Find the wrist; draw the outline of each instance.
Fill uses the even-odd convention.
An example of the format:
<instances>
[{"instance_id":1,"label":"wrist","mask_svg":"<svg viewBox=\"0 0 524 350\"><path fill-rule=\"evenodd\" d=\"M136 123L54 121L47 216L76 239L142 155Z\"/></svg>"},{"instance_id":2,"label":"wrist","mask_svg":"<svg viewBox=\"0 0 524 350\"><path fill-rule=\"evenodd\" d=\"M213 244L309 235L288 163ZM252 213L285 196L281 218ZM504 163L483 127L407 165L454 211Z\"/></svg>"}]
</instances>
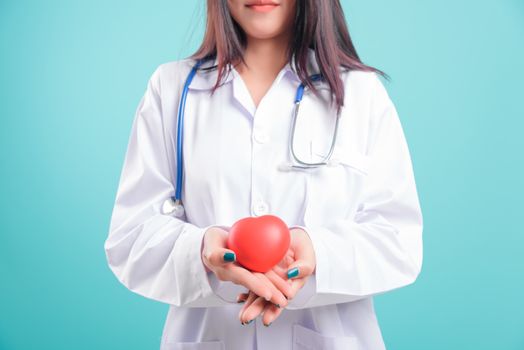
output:
<instances>
[{"instance_id":1,"label":"wrist","mask_svg":"<svg viewBox=\"0 0 524 350\"><path fill-rule=\"evenodd\" d=\"M206 253L207 255L207 245L206 243L209 237L211 232L216 229L216 226L209 226L204 229L204 233L202 238L201 247L201 255L200 253L202 263L205 269L206 273L212 272L212 271L206 262L207 258Z\"/></svg>"}]
</instances>

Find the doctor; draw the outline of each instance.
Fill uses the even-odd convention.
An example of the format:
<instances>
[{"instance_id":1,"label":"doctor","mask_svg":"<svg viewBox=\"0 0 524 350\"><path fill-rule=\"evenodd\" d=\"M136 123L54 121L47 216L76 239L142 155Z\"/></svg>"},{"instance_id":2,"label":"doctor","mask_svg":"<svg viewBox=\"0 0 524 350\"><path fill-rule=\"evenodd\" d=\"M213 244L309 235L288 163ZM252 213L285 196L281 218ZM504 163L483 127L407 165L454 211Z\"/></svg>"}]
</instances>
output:
<instances>
[{"instance_id":1,"label":"doctor","mask_svg":"<svg viewBox=\"0 0 524 350\"><path fill-rule=\"evenodd\" d=\"M135 293L170 305L161 341L161 349L345 349L385 349L373 305L373 296L411 284L419 275L422 263L422 217L408 148L396 109L378 75L383 72L361 63L348 33L339 0L223 0L207 0L207 29L200 49L189 58L160 64L151 76L135 114L105 245L108 265L121 283ZM236 263L235 254L224 246L228 230L237 219L267 214L277 215L291 228L292 244L284 260L266 274L249 272ZM185 209L181 212L165 211L172 198Z\"/></svg>"}]
</instances>

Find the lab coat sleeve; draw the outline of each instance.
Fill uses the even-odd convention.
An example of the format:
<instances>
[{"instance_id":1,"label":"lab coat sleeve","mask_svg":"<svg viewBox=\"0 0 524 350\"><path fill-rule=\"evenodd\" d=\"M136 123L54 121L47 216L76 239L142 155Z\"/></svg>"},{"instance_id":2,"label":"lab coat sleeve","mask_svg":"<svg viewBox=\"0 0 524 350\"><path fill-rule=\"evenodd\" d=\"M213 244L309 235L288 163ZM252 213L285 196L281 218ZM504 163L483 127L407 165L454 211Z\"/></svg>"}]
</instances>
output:
<instances>
[{"instance_id":1,"label":"lab coat sleeve","mask_svg":"<svg viewBox=\"0 0 524 350\"><path fill-rule=\"evenodd\" d=\"M293 226L303 228L311 239L316 256L316 270L294 300L289 304L288 308L294 309L354 301L367 297L384 293L413 283L419 275L422 264L422 235L423 223L409 151L396 109L378 77L374 75L370 111L371 115L368 148L371 163L355 217L339 219L335 218L326 220L326 224L315 226Z\"/></svg>"},{"instance_id":2,"label":"lab coat sleeve","mask_svg":"<svg viewBox=\"0 0 524 350\"><path fill-rule=\"evenodd\" d=\"M160 93L160 65L149 79L145 93L141 99L135 113L111 218L109 233L104 245L107 260L110 268L120 282L132 291L148 298L178 306L199 307L218 306L230 304L214 292L201 258L201 251L204 233L209 228L213 226L199 227L176 217L162 214L161 209L163 202L174 194L173 176L174 172L167 156Z\"/></svg>"}]
</instances>

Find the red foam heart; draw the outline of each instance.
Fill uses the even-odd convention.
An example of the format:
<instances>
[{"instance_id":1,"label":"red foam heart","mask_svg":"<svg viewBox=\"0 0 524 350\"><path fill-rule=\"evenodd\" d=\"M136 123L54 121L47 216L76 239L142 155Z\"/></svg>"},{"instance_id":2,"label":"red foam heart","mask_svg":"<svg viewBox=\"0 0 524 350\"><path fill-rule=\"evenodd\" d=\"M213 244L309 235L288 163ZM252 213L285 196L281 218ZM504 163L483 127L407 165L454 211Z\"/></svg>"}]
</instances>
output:
<instances>
[{"instance_id":1,"label":"red foam heart","mask_svg":"<svg viewBox=\"0 0 524 350\"><path fill-rule=\"evenodd\" d=\"M290 233L288 227L279 217L271 215L264 215L259 217L248 217L241 219L234 223L230 229L227 244L228 248L234 251L237 257L236 261L249 270L263 273L268 271L283 259L290 245Z\"/></svg>"}]
</instances>

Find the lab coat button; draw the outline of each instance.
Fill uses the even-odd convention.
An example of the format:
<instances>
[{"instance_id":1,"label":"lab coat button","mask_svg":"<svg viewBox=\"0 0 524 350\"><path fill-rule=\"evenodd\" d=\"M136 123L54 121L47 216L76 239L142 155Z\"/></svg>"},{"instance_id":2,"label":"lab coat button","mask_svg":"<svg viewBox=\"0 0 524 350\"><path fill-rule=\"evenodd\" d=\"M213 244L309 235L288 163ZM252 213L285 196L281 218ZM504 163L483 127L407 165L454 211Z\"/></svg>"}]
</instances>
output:
<instances>
[{"instance_id":1,"label":"lab coat button","mask_svg":"<svg viewBox=\"0 0 524 350\"><path fill-rule=\"evenodd\" d=\"M253 206L253 210L254 214L258 216L267 214L268 212L268 204L263 201L257 201Z\"/></svg>"},{"instance_id":2,"label":"lab coat button","mask_svg":"<svg viewBox=\"0 0 524 350\"><path fill-rule=\"evenodd\" d=\"M268 142L269 138L266 132L260 130L256 130L254 134L254 138L257 142L262 144Z\"/></svg>"}]
</instances>

